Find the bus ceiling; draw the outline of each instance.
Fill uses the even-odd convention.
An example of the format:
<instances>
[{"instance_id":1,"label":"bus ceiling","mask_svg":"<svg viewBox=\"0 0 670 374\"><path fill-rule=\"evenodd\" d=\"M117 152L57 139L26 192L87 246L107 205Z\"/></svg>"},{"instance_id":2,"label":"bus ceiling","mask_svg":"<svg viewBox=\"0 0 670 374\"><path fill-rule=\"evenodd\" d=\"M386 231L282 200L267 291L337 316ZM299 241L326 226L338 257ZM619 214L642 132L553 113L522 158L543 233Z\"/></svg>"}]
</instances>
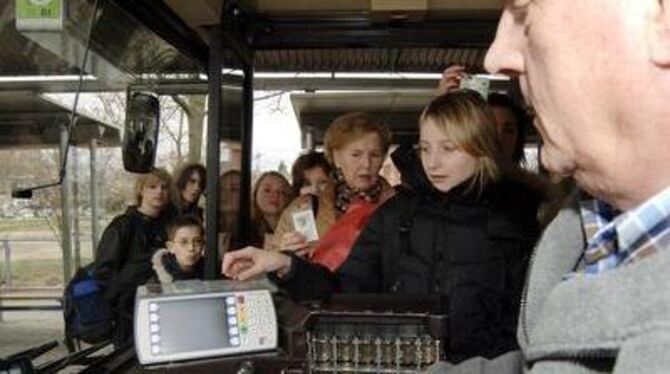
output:
<instances>
[{"instance_id":1,"label":"bus ceiling","mask_svg":"<svg viewBox=\"0 0 670 374\"><path fill-rule=\"evenodd\" d=\"M245 1L201 0L185 2L177 0L155 1L132 1L112 0L185 54L205 64L209 51L212 29L219 28L225 39L223 57L224 66L241 68L240 57L248 62L252 59L254 71L270 71L333 72L337 71L392 72L437 72L450 63L459 63L474 71L481 71L485 51L494 37L501 4L498 0L430 0L399 1L389 0L297 1L263 0ZM235 56L232 52L244 49L244 54Z\"/></svg>"}]
</instances>

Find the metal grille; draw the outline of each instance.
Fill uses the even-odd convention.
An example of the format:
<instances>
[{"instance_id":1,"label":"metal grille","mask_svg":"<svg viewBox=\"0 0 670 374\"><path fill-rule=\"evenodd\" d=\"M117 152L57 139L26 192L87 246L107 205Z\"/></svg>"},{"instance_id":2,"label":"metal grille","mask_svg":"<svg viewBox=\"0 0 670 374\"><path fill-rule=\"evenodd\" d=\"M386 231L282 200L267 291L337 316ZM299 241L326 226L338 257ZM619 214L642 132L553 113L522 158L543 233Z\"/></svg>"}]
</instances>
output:
<instances>
[{"instance_id":1,"label":"metal grille","mask_svg":"<svg viewBox=\"0 0 670 374\"><path fill-rule=\"evenodd\" d=\"M308 357L308 367L310 373L414 373L419 372L443 357L441 344L440 340L425 334L420 334L421 328L417 326L408 331L407 326L401 335L391 329L387 331L378 331L374 333L347 333L341 330L337 333L311 332L307 333Z\"/></svg>"},{"instance_id":2,"label":"metal grille","mask_svg":"<svg viewBox=\"0 0 670 374\"><path fill-rule=\"evenodd\" d=\"M344 72L420 72L439 73L447 66L455 63L466 66L470 71L481 71L486 50L482 48L460 48L456 49L438 48L378 48L376 49L297 49L263 50L255 52L255 70L260 71ZM235 67L237 62L229 53L224 62L224 66Z\"/></svg>"}]
</instances>

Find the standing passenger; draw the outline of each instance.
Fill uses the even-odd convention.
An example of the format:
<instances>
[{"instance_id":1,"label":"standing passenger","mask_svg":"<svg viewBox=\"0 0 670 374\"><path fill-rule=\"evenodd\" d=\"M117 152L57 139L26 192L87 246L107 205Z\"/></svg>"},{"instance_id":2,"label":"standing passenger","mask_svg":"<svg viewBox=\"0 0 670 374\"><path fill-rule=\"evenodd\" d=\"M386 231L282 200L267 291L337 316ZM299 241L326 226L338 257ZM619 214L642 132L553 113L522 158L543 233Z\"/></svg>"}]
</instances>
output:
<instances>
[{"instance_id":1,"label":"standing passenger","mask_svg":"<svg viewBox=\"0 0 670 374\"><path fill-rule=\"evenodd\" d=\"M190 214L195 216L202 220L203 218L203 209L198 206L199 201L205 189L206 183L206 169L201 163L190 163L181 167L177 174L175 182L177 192L175 204L180 215Z\"/></svg>"},{"instance_id":2,"label":"standing passenger","mask_svg":"<svg viewBox=\"0 0 670 374\"><path fill-rule=\"evenodd\" d=\"M251 245L262 247L266 244L269 246L275 231L280 216L288 203L291 188L287 179L280 173L273 171L269 171L263 173L258 179L253 187L252 196L253 200L251 214L253 231L252 232Z\"/></svg>"},{"instance_id":3,"label":"standing passenger","mask_svg":"<svg viewBox=\"0 0 670 374\"><path fill-rule=\"evenodd\" d=\"M487 101L493 112L495 119L495 124L501 146L503 153L515 162L520 163L524 160L524 151L526 130L529 121L529 117L523 108L512 100L508 95L494 92L488 95ZM458 65L452 65L444 70L438 89L442 93L457 90L462 79L466 78L465 68Z\"/></svg>"},{"instance_id":4,"label":"standing passenger","mask_svg":"<svg viewBox=\"0 0 670 374\"><path fill-rule=\"evenodd\" d=\"M166 243L166 248L156 251L152 258L152 263L155 276L155 281L162 284L170 284L177 281L203 278L203 261L204 229L200 220L196 217L192 215L183 215L177 217L170 222L167 229L168 239Z\"/></svg>"},{"instance_id":5,"label":"standing passenger","mask_svg":"<svg viewBox=\"0 0 670 374\"><path fill-rule=\"evenodd\" d=\"M95 278L102 283L105 290L105 298L113 309L115 327L114 342L117 347L131 344L133 335L133 318L135 294L136 287L145 283L152 275L151 258L155 251L166 246L166 225L171 218L168 210L172 179L164 169L157 168L146 174L139 176L135 185L135 204L129 207L126 212L114 218L104 231L97 248L96 258L93 268Z\"/></svg>"},{"instance_id":6,"label":"standing passenger","mask_svg":"<svg viewBox=\"0 0 670 374\"><path fill-rule=\"evenodd\" d=\"M241 171L232 169L224 172L219 176L219 239L218 248L220 259L228 250L239 248L240 244L237 235L239 219L240 205Z\"/></svg>"},{"instance_id":7,"label":"standing passenger","mask_svg":"<svg viewBox=\"0 0 670 374\"><path fill-rule=\"evenodd\" d=\"M318 249L319 255L317 260L329 263L333 268L337 267L350 251L360 231L371 214L377 206L393 195L394 189L378 174L389 147L391 134L380 122L363 112L352 112L337 117L327 129L324 140L324 148L326 157L334 169L335 182L331 184L315 199L307 195L296 198L286 209L282 215L276 231L276 249L294 251L301 255L312 256ZM311 209L314 213L318 241L309 243L301 233L297 232L294 223L294 214Z\"/></svg>"},{"instance_id":8,"label":"standing passenger","mask_svg":"<svg viewBox=\"0 0 670 374\"><path fill-rule=\"evenodd\" d=\"M291 173L292 179L293 198L307 194L318 195L326 190L333 181L331 177L332 172L332 168L323 153L312 151L303 154L296 159L292 167Z\"/></svg>"}]
</instances>

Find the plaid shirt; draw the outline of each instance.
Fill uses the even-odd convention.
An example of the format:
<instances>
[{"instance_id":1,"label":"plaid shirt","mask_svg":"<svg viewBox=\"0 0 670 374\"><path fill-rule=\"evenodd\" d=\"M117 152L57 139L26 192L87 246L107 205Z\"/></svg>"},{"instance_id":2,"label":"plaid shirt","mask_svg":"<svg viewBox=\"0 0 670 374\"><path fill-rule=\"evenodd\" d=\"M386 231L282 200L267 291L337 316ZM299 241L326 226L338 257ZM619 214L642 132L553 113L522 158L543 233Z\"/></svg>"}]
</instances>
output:
<instances>
[{"instance_id":1,"label":"plaid shirt","mask_svg":"<svg viewBox=\"0 0 670 374\"><path fill-rule=\"evenodd\" d=\"M610 204L597 200L587 200L581 202L581 212L585 234L589 238L584 255L586 267L580 272L591 276L622 265L630 264L664 249L670 248L670 186L658 194L633 210L623 213L614 209Z\"/></svg>"}]
</instances>

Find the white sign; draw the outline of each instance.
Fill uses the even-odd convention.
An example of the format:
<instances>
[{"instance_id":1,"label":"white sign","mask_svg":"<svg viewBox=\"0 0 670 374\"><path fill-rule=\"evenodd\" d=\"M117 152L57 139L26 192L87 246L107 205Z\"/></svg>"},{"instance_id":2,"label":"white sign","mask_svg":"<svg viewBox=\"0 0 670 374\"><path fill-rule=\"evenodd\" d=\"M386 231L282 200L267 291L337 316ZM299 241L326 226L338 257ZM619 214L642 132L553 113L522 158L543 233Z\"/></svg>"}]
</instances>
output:
<instances>
[{"instance_id":1,"label":"white sign","mask_svg":"<svg viewBox=\"0 0 670 374\"><path fill-rule=\"evenodd\" d=\"M64 12L64 0L15 0L16 30L27 31L53 31L62 30L63 26Z\"/></svg>"}]
</instances>

